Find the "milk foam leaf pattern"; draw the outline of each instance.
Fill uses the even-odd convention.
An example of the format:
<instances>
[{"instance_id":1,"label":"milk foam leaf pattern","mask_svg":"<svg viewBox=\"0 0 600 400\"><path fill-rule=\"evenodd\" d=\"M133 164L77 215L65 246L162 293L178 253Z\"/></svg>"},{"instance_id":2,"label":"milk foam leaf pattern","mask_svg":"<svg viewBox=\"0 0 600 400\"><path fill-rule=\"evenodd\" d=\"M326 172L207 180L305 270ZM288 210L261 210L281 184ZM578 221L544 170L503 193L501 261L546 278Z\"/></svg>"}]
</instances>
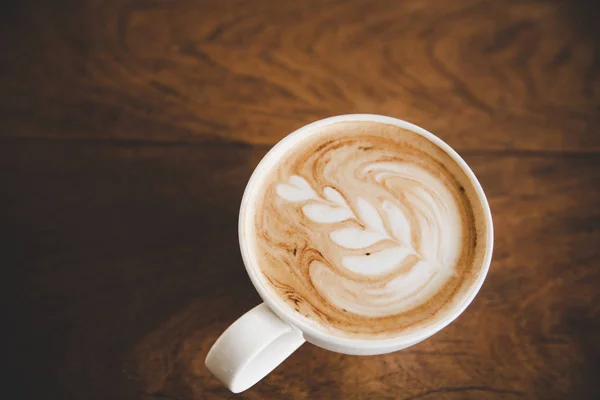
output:
<instances>
[{"instance_id":1,"label":"milk foam leaf pattern","mask_svg":"<svg viewBox=\"0 0 600 400\"><path fill-rule=\"evenodd\" d=\"M368 255L352 256L347 256L343 257L342 262L345 268L357 273L368 276L374 276L389 273L399 266L407 257L415 253L410 249L396 245L396 246L385 248L383 250L376 252L368 253Z\"/></svg>"},{"instance_id":2,"label":"milk foam leaf pattern","mask_svg":"<svg viewBox=\"0 0 600 400\"><path fill-rule=\"evenodd\" d=\"M349 209L349 207L346 201L342 195L335 189L331 187L327 186L328 187L325 187L323 191L325 195L326 198L339 206L344 207Z\"/></svg>"},{"instance_id":3,"label":"milk foam leaf pattern","mask_svg":"<svg viewBox=\"0 0 600 400\"><path fill-rule=\"evenodd\" d=\"M386 238L385 236L378 232L369 231L354 227L352 228L343 228L332 232L330 236L333 242L340 246L351 249L355 249L366 248Z\"/></svg>"},{"instance_id":4,"label":"milk foam leaf pattern","mask_svg":"<svg viewBox=\"0 0 600 400\"><path fill-rule=\"evenodd\" d=\"M356 202L358 210L359 220L367 229L361 230L352 230L345 228L334 231L330 234L331 239L337 244L348 249L367 248L386 239L390 245L382 249L367 251L362 255L342 256L342 263L345 268L360 274L372 276L389 273L404 262L408 256L416 254L409 243L403 243L390 235L386 229L384 222L376 208L364 198L358 197ZM401 211L398 207L396 211Z\"/></svg>"},{"instance_id":5,"label":"milk foam leaf pattern","mask_svg":"<svg viewBox=\"0 0 600 400\"><path fill-rule=\"evenodd\" d=\"M398 206L387 200L383 202L383 209L386 213L387 217L390 222L390 226L395 239L405 246L412 247L411 226L403 211Z\"/></svg>"},{"instance_id":6,"label":"milk foam leaf pattern","mask_svg":"<svg viewBox=\"0 0 600 400\"><path fill-rule=\"evenodd\" d=\"M296 287L302 284L313 287L317 293L305 293L317 304L327 304L326 324L338 317L343 323L352 314L373 318L397 316L399 321L411 315L427 318L453 296L473 259L471 246L475 217L470 214L469 191L461 186L463 176L451 159L446 160L426 139L406 132L379 139L379 130L361 132L360 140L353 136L346 138L342 132L349 127L345 125L335 129L327 139L335 140L336 146L319 146L317 152L308 151L290 155L290 162L283 165L280 173L292 173L278 183L276 211L285 218L275 220L270 228L283 233L284 238L302 240L304 257L296 257L289 268L302 268L301 283L296 275L285 281ZM329 142L317 137L314 145ZM281 221L298 226L282 226ZM429 143L421 147L420 141ZM446 287L450 290L441 292Z\"/></svg>"},{"instance_id":7,"label":"milk foam leaf pattern","mask_svg":"<svg viewBox=\"0 0 600 400\"><path fill-rule=\"evenodd\" d=\"M302 209L305 215L313 221L321 223L331 223L340 222L349 219L354 218L354 214L352 210L348 205L341 193L340 193L332 187L326 186L323 191L326 199L322 199L317 196L314 200L318 200L305 205Z\"/></svg>"},{"instance_id":8,"label":"milk foam leaf pattern","mask_svg":"<svg viewBox=\"0 0 600 400\"><path fill-rule=\"evenodd\" d=\"M296 175L292 175L287 183L276 185L276 193L282 198L291 202L302 202L313 199L317 199L319 198L308 182L303 178Z\"/></svg>"},{"instance_id":9,"label":"milk foam leaf pattern","mask_svg":"<svg viewBox=\"0 0 600 400\"><path fill-rule=\"evenodd\" d=\"M337 245L348 250L365 249L365 253L342 256L342 263L345 268L361 274L374 275L388 272L401 265L410 256L417 256L420 260L442 266L449 260L445 257L445 247L458 238L442 238L442 225L453 231L453 222L447 218L452 213L437 194L443 189L428 173L412 166L390 163L371 164L365 171L375 173L375 180L380 184L384 184L387 179L403 179L407 188L404 193L403 204L398 204L386 199L381 205L381 212L366 199L360 196L355 199L356 215L339 191L327 185L323 190L324 198L318 195L306 180L296 174L291 177L288 184L277 185L277 193L286 200L307 203L302 206L302 212L313 222L331 224L354 218L361 226L350 227L346 226L333 230L330 234L331 240ZM376 250L369 248L385 240L388 245L378 246ZM412 218L408 217L408 210L411 210Z\"/></svg>"},{"instance_id":10,"label":"milk foam leaf pattern","mask_svg":"<svg viewBox=\"0 0 600 400\"><path fill-rule=\"evenodd\" d=\"M326 204L316 204L312 203L303 206L302 209L305 215L313 221L321 223L334 223L343 221L354 217L352 211L346 208L340 207L330 206Z\"/></svg>"},{"instance_id":11,"label":"milk foam leaf pattern","mask_svg":"<svg viewBox=\"0 0 600 400\"><path fill-rule=\"evenodd\" d=\"M407 226L401 225L403 241L390 235L378 210L364 198L357 196L356 203L358 216L356 216L342 194L334 188L328 186L323 189L324 198L319 197L303 178L295 175L289 180L296 183L294 187L301 187L305 193L314 193L315 197L305 196L307 204L302 206L303 213L311 220L318 223L335 223L353 219L360 223L361 227L346 227L334 230L330 234L331 240L339 246L349 250L366 249L384 240L389 241L389 246L379 250L366 252L362 255L346 256L342 257L342 263L344 267L354 272L366 275L375 275L389 272L399 265L406 257L416 254L411 245L411 241L406 238ZM408 224L406 217L401 215L402 211L397 207L393 208L388 205L387 210L388 217L392 213L395 219L391 222L399 221L403 224ZM282 198L292 197L296 201L304 196L295 195L289 196L290 190L283 185L278 185L278 193ZM407 234L410 235L410 227Z\"/></svg>"},{"instance_id":12,"label":"milk foam leaf pattern","mask_svg":"<svg viewBox=\"0 0 600 400\"><path fill-rule=\"evenodd\" d=\"M358 197L356 201L359 216L358 220L366 229L352 228L344 228L333 231L330 235L333 242L347 249L366 249L363 255L351 255L342 257L342 265L349 270L364 275L373 276L390 272L403 263L408 256L416 254L412 247L409 239L403 243L389 234L377 209L364 198ZM384 240L389 242L387 247L377 250L366 251L370 247ZM406 221L406 217L402 216L397 218ZM398 207L393 211L402 213ZM395 222L391 221L390 226Z\"/></svg>"},{"instance_id":13,"label":"milk foam leaf pattern","mask_svg":"<svg viewBox=\"0 0 600 400\"><path fill-rule=\"evenodd\" d=\"M458 218L459 212L450 192L434 175L416 165L400 163L381 162L370 165L362 171L366 173L370 172L375 174L375 180L386 187L393 184L387 181L393 179L400 179L405 188L403 202L399 206L390 202L384 202L383 208L389 218L393 236L404 245L412 248L414 243L414 250L422 259L443 269L452 269L458 255L455 250L460 248L461 233L460 222ZM409 219L404 209L409 209L413 218Z\"/></svg>"},{"instance_id":14,"label":"milk foam leaf pattern","mask_svg":"<svg viewBox=\"0 0 600 400\"><path fill-rule=\"evenodd\" d=\"M380 233L383 237L390 237L386 230L383 222L376 208L369 203L369 202L361 197L358 197L356 201L359 215L362 221L371 231Z\"/></svg>"}]
</instances>

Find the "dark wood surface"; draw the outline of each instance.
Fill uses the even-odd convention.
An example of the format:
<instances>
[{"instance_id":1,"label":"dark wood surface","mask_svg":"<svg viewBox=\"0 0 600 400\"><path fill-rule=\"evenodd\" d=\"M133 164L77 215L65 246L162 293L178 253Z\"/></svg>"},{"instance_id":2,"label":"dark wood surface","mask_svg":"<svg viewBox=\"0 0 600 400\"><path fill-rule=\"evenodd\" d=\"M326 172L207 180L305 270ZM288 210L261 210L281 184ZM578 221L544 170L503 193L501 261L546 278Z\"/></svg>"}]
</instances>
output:
<instances>
[{"instance_id":1,"label":"dark wood surface","mask_svg":"<svg viewBox=\"0 0 600 400\"><path fill-rule=\"evenodd\" d=\"M27 0L3 4L0 20L0 213L5 345L8 384L2 388L2 397L33 399L107 399L180 400L229 398L362 399L593 399L600 391L600 40L597 7L586 1L208 1L131 0L57 1ZM323 117L350 112L372 112L403 118L433 131L458 150L471 165L488 194L495 222L495 255L488 278L476 300L458 320L432 338L403 352L371 357L346 356L305 345L264 380L240 396L229 393L203 366L206 353L219 334L236 318L260 301L243 269L237 242L237 213L244 185L261 157L283 136L304 124Z\"/></svg>"}]
</instances>

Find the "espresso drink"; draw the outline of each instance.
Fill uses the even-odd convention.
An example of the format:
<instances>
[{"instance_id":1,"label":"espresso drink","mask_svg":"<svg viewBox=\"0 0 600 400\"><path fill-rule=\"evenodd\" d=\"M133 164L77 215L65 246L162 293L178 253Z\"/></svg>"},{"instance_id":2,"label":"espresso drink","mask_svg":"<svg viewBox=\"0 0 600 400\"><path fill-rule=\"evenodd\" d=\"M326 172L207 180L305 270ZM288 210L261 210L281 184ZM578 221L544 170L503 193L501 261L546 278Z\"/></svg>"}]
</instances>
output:
<instances>
[{"instance_id":1,"label":"espresso drink","mask_svg":"<svg viewBox=\"0 0 600 400\"><path fill-rule=\"evenodd\" d=\"M433 324L461 300L481 268L486 247L484 214L474 187L466 174L446 152L424 136L383 122L338 122L309 132L293 148L281 154L275 164L259 179L244 211L245 224L243 231L255 267L263 285L291 309L307 318L315 327L333 335L356 338L375 339L394 337Z\"/></svg>"}]
</instances>

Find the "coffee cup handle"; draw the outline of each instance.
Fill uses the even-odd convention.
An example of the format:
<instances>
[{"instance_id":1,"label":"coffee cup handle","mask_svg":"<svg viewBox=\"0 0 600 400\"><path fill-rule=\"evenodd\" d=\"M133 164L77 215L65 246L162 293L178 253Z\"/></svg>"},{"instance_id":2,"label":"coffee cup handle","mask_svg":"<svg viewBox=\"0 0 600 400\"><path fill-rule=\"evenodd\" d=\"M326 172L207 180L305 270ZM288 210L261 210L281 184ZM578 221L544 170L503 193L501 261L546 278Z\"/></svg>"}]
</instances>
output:
<instances>
[{"instance_id":1,"label":"coffee cup handle","mask_svg":"<svg viewBox=\"0 0 600 400\"><path fill-rule=\"evenodd\" d=\"M266 304L262 303L244 314L225 330L217 340L209 351L205 361L207 368L227 387L234 393L242 392L255 384L273 370L305 342L302 332L291 326L274 314Z\"/></svg>"}]
</instances>

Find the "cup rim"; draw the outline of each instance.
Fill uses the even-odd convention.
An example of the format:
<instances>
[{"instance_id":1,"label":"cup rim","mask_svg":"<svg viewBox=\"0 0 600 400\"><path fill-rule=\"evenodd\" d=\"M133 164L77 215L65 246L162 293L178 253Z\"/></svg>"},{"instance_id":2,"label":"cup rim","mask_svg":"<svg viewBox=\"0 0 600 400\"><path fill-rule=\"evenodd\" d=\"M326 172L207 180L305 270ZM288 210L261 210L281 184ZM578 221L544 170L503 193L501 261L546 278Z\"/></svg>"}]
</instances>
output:
<instances>
[{"instance_id":1,"label":"cup rim","mask_svg":"<svg viewBox=\"0 0 600 400\"><path fill-rule=\"evenodd\" d=\"M387 348L393 349L405 345L409 345L425 339L444 328L457 318L471 303L483 284L490 267L493 250L493 224L491 212L487 198L480 183L469 166L455 150L441 139L432 133L416 125L397 118L374 114L345 114L321 119L299 128L289 134L274 145L260 161L253 172L245 188L240 207L238 223L238 233L240 249L244 265L253 285L264 302L282 319L311 338L315 338L317 341L343 347L377 351ZM328 125L350 121L363 121L383 123L406 129L421 135L439 147L455 161L467 176L474 188L483 210L486 230L486 247L481 268L476 279L471 285L461 301L441 318L433 324L413 332L390 338L375 338L371 339L344 337L328 333L313 326L317 323L306 317L296 315L279 300L264 287L257 271L252 266L253 262L244 238L245 220L245 211L255 182L261 178L267 164L278 157L288 148L289 144L302 135Z\"/></svg>"}]
</instances>

